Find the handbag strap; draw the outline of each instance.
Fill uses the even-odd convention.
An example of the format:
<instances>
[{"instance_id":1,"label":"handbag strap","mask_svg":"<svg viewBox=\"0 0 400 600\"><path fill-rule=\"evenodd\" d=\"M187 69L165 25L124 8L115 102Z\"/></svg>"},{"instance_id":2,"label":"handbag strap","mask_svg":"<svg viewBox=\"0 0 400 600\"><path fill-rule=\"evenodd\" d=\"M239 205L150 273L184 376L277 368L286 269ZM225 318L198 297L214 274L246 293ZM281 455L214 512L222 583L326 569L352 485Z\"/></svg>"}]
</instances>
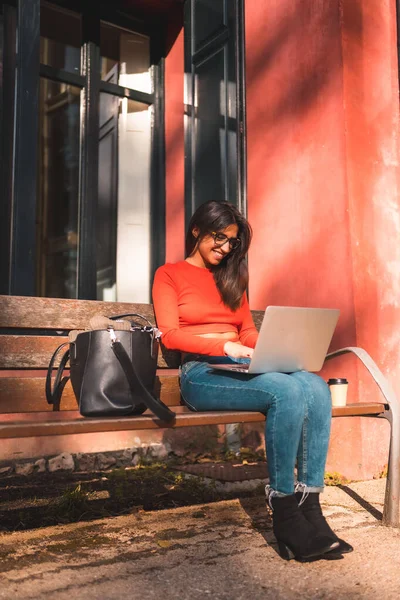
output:
<instances>
[{"instance_id":1,"label":"handbag strap","mask_svg":"<svg viewBox=\"0 0 400 600\"><path fill-rule=\"evenodd\" d=\"M142 315L138 313L128 313L126 314L116 315L108 317L111 320L115 320L122 319L128 317L138 317L144 320L149 326L153 328L153 326L151 322L147 318Z\"/></svg>"},{"instance_id":2,"label":"handbag strap","mask_svg":"<svg viewBox=\"0 0 400 600\"><path fill-rule=\"evenodd\" d=\"M162 421L169 422L175 419L175 413L168 408L161 400L153 396L147 389L142 382L138 374L127 353L119 340L112 340L112 349L124 372L128 382L131 393L133 396L135 394L137 389L139 389L141 394L141 399L152 412Z\"/></svg>"},{"instance_id":3,"label":"handbag strap","mask_svg":"<svg viewBox=\"0 0 400 600\"><path fill-rule=\"evenodd\" d=\"M151 349L151 355L154 359L158 351L158 347L156 351L155 344L155 340L159 337L160 333L158 329L152 325L152 324L147 318L142 315L138 313L126 313L128 314L116 315L109 317L110 320L116 320L123 319L127 317L138 317L144 320L148 324L146 327L152 336Z\"/></svg>"},{"instance_id":4,"label":"handbag strap","mask_svg":"<svg viewBox=\"0 0 400 600\"><path fill-rule=\"evenodd\" d=\"M65 346L69 346L69 342L65 342L56 349L51 358L47 372L45 387L46 397L48 404L53 405L53 410L57 412L60 408L60 401L63 390L70 376L63 376L64 369L69 359L70 353L69 349L64 352L57 370L53 386L52 385L52 372L54 368L54 364L57 357L61 351Z\"/></svg>"}]
</instances>

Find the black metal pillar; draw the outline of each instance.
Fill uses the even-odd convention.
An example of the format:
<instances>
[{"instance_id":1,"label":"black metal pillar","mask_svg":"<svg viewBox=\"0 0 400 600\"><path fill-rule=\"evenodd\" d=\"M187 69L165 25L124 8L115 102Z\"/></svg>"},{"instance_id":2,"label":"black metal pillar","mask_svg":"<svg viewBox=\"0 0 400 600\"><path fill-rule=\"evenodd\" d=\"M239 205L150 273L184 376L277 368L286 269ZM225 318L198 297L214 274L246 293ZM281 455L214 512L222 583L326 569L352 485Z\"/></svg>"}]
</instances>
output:
<instances>
[{"instance_id":1,"label":"black metal pillar","mask_svg":"<svg viewBox=\"0 0 400 600\"><path fill-rule=\"evenodd\" d=\"M11 225L12 211L13 168L14 122L15 87L16 55L16 8L4 3L2 9L3 20L2 43L3 47L2 64L2 76L0 76L0 198L0 294L10 294L10 255L12 223Z\"/></svg>"},{"instance_id":2,"label":"black metal pillar","mask_svg":"<svg viewBox=\"0 0 400 600\"><path fill-rule=\"evenodd\" d=\"M85 11L83 21L83 38L82 65L81 74L86 77L85 87L82 92L81 109L81 165L79 211L79 238L77 294L78 298L87 299L96 299L96 286L97 278L96 255L97 220L98 188L98 164L99 130L100 40L100 21L94 5L89 11Z\"/></svg>"},{"instance_id":3,"label":"black metal pillar","mask_svg":"<svg viewBox=\"0 0 400 600\"><path fill-rule=\"evenodd\" d=\"M236 46L237 50L236 59L237 60L236 67L238 75L237 80L236 96L238 127L237 143L238 165L238 209L247 217L248 206L247 203L247 124L246 101L246 94L245 51L245 19L244 0L237 0L237 6L236 37Z\"/></svg>"},{"instance_id":4,"label":"black metal pillar","mask_svg":"<svg viewBox=\"0 0 400 600\"><path fill-rule=\"evenodd\" d=\"M11 263L11 272L9 294L30 296L35 294L35 254L36 220L38 110L39 65L40 31L40 0L18 0L17 35L17 62L16 79L14 157L14 170L12 216Z\"/></svg>"}]
</instances>

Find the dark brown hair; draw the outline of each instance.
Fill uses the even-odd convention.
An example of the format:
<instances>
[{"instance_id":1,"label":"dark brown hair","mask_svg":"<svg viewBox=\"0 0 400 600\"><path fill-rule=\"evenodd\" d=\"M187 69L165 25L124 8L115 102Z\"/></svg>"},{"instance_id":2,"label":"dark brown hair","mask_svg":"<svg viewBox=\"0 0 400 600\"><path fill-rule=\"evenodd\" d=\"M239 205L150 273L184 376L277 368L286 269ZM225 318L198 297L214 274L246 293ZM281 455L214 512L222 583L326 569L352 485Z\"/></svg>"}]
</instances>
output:
<instances>
[{"instance_id":1,"label":"dark brown hair","mask_svg":"<svg viewBox=\"0 0 400 600\"><path fill-rule=\"evenodd\" d=\"M233 310L237 310L240 306L243 294L248 284L248 272L245 259L249 248L252 236L252 230L250 225L236 207L229 203L223 202L210 201L201 205L196 211L191 218L186 236L186 256L191 256L196 250L201 240L213 231L219 232L234 224L238 225L238 236L241 242L238 248L229 252L224 258L219 265L212 268L214 279L224 304ZM199 231L198 237L194 236L193 231L196 227Z\"/></svg>"}]
</instances>

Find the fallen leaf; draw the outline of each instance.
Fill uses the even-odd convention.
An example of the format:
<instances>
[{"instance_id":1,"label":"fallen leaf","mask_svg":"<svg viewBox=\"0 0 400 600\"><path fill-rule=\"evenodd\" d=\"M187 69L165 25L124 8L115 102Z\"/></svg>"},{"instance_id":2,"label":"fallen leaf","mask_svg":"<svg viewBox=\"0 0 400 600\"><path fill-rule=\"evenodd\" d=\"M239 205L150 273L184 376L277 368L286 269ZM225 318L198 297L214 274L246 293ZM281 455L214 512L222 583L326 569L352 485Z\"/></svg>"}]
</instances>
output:
<instances>
[{"instance_id":1,"label":"fallen leaf","mask_svg":"<svg viewBox=\"0 0 400 600\"><path fill-rule=\"evenodd\" d=\"M167 540L157 540L157 544L162 548L167 548L171 546L172 542L171 542Z\"/></svg>"}]
</instances>

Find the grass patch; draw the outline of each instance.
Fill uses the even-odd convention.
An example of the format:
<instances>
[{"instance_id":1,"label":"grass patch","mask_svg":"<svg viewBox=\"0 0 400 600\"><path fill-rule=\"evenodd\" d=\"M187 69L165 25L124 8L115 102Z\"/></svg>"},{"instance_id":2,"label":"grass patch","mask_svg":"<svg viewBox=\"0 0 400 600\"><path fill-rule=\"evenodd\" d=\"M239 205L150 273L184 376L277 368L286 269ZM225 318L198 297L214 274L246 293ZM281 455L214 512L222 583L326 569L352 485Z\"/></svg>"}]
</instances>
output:
<instances>
[{"instance_id":1,"label":"grass patch","mask_svg":"<svg viewBox=\"0 0 400 600\"><path fill-rule=\"evenodd\" d=\"M79 521L83 519L85 515L92 512L92 509L90 505L90 499L92 494L88 491L82 489L82 485L78 484L75 488L66 490L60 497L53 500L49 507L50 515L53 521L66 523Z\"/></svg>"},{"instance_id":2,"label":"grass patch","mask_svg":"<svg viewBox=\"0 0 400 600\"><path fill-rule=\"evenodd\" d=\"M326 472L324 477L325 485L329 486L333 486L344 485L350 483L351 481L344 476L337 472Z\"/></svg>"},{"instance_id":3,"label":"grass patch","mask_svg":"<svg viewBox=\"0 0 400 600\"><path fill-rule=\"evenodd\" d=\"M122 468L114 470L106 474L108 483L107 487L110 495L110 507L121 511L139 506L146 510L156 510L162 508L168 508L215 501L219 497L213 485L206 485L202 478L187 476L163 464L154 464L148 465L140 465L132 469L126 469Z\"/></svg>"},{"instance_id":4,"label":"grass patch","mask_svg":"<svg viewBox=\"0 0 400 600\"><path fill-rule=\"evenodd\" d=\"M228 493L217 489L215 482L181 472L172 465L164 462L125 468L121 467L105 472L83 474L80 480L77 473L44 475L31 475L28 487L25 478L8 477L5 490L8 500L0 504L0 531L15 531L96 519L144 511L157 510L182 506L201 505L216 501L230 498L255 496L263 492L263 486L251 492L234 492ZM197 518L205 518L204 505L195 511ZM7 487L11 493L7 495ZM16 499L10 501L10 496Z\"/></svg>"},{"instance_id":5,"label":"grass patch","mask_svg":"<svg viewBox=\"0 0 400 600\"><path fill-rule=\"evenodd\" d=\"M388 465L386 464L383 469L384 470L380 471L377 475L374 475L374 479L376 479L387 478L388 474Z\"/></svg>"}]
</instances>

